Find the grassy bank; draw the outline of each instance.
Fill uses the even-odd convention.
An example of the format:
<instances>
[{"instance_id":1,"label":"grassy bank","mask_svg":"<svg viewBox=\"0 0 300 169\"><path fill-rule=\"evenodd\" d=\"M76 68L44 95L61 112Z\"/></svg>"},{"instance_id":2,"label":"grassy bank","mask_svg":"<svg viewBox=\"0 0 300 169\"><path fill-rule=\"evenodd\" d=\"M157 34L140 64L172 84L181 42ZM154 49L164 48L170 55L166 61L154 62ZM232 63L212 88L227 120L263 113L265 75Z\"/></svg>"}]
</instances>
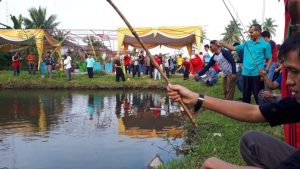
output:
<instances>
[{"instance_id":1,"label":"grassy bank","mask_svg":"<svg viewBox=\"0 0 300 169\"><path fill-rule=\"evenodd\" d=\"M198 128L193 128L187 120L185 125L186 131L185 138L191 143L185 147L186 156L183 159L171 161L170 163L166 164L165 168L176 169L195 168L199 168L205 159L209 157L214 156L236 164L243 164L243 161L239 154L239 140L243 133L250 130L259 130L282 138L282 127L271 128L266 124L253 124L235 121L207 110L202 110L196 117ZM20 76L14 77L11 71L0 71L0 85L2 89L16 88L19 89L32 89L36 88L43 89L97 89L101 90L108 89L165 89L165 83L163 80L159 81L154 81L147 76L143 76L140 78L130 78L124 82L115 83L115 75L102 75L96 74L92 80L87 77L87 75L73 75L71 81L67 82L63 72L59 72L54 75L52 79L46 77L42 78L38 75L29 75L27 72L23 71ZM171 83L183 85L195 91L203 93L212 96L222 98L223 96L221 80L213 87L208 87L201 83L197 83L192 80L183 80L182 76L172 76L170 79ZM235 96L235 100L241 97L241 93L237 89Z\"/></svg>"}]
</instances>

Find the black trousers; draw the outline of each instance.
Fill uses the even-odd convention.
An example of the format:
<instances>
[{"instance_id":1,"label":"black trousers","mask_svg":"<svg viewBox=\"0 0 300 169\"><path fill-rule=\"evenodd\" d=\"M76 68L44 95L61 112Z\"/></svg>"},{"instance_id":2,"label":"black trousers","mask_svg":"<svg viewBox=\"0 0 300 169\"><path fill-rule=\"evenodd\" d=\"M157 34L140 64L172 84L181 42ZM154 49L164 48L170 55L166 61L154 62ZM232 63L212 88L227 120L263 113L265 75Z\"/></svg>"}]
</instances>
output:
<instances>
[{"instance_id":1,"label":"black trousers","mask_svg":"<svg viewBox=\"0 0 300 169\"><path fill-rule=\"evenodd\" d=\"M130 74L131 72L131 65L130 64L125 66L126 74Z\"/></svg>"},{"instance_id":2,"label":"black trousers","mask_svg":"<svg viewBox=\"0 0 300 169\"><path fill-rule=\"evenodd\" d=\"M136 73L138 73L138 77L140 77L140 72L139 65L134 65L133 72L133 77L135 77Z\"/></svg>"},{"instance_id":3,"label":"black trousers","mask_svg":"<svg viewBox=\"0 0 300 169\"><path fill-rule=\"evenodd\" d=\"M252 166L263 168L275 168L279 167L280 163L287 159L290 156L297 151L297 149L287 144L281 140L279 139L266 134L254 131L250 131L250 132L245 133L240 142L240 152L243 158L247 165ZM292 169L296 166L291 166Z\"/></svg>"},{"instance_id":4,"label":"black trousers","mask_svg":"<svg viewBox=\"0 0 300 169\"><path fill-rule=\"evenodd\" d=\"M87 67L88 74L89 78L93 78L93 67Z\"/></svg>"},{"instance_id":5,"label":"black trousers","mask_svg":"<svg viewBox=\"0 0 300 169\"><path fill-rule=\"evenodd\" d=\"M184 69L184 73L183 76L184 80L185 80L189 79L189 75L190 73L189 69Z\"/></svg>"},{"instance_id":6,"label":"black trousers","mask_svg":"<svg viewBox=\"0 0 300 169\"><path fill-rule=\"evenodd\" d=\"M124 73L123 73L122 69L118 69L117 67L116 72L116 80L118 83L121 76L122 81L125 81Z\"/></svg>"},{"instance_id":7,"label":"black trousers","mask_svg":"<svg viewBox=\"0 0 300 169\"><path fill-rule=\"evenodd\" d=\"M258 99L258 95L260 90L264 89L264 85L263 81L260 80L260 76L244 76L243 74L243 102L248 103L252 102L251 101L251 97L252 93L255 99L257 105L258 103L259 105Z\"/></svg>"},{"instance_id":8,"label":"black trousers","mask_svg":"<svg viewBox=\"0 0 300 169\"><path fill-rule=\"evenodd\" d=\"M170 72L169 67L164 67L165 72L167 77L170 78Z\"/></svg>"}]
</instances>

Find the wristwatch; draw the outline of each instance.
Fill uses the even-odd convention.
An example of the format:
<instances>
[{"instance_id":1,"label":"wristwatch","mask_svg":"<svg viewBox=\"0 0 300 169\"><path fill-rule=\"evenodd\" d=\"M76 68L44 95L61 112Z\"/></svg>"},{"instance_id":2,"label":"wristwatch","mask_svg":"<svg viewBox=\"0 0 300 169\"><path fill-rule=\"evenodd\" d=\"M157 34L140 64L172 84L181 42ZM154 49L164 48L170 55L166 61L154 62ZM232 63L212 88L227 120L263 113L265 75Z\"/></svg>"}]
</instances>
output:
<instances>
[{"instance_id":1,"label":"wristwatch","mask_svg":"<svg viewBox=\"0 0 300 169\"><path fill-rule=\"evenodd\" d=\"M194 106L194 112L195 112L199 111L202 106L202 105L204 101L204 95L200 93L196 104Z\"/></svg>"}]
</instances>

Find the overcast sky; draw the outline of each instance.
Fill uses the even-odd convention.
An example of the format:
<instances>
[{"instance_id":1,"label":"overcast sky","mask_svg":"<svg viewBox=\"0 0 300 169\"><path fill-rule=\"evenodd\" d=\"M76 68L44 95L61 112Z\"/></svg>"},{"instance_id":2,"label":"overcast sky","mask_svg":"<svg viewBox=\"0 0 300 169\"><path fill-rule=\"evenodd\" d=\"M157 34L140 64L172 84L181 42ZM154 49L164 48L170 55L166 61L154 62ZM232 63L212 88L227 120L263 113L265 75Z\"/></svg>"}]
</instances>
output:
<instances>
[{"instance_id":1,"label":"overcast sky","mask_svg":"<svg viewBox=\"0 0 300 169\"><path fill-rule=\"evenodd\" d=\"M221 39L225 26L230 22L231 18L222 1L223 0L136 0L112 0L134 27L148 26L152 27L167 26L189 26L198 25L203 26L207 33L207 38L212 39ZM33 7L39 8L39 6L46 7L48 14L56 14L60 23L58 28L71 29L115 29L126 26L111 6L104 0L2 0L0 3L0 22L5 24L12 25L9 16L10 14L17 15L21 14L28 18L28 8ZM252 20L256 19L261 22L263 15L263 0L230 0L243 24L247 27ZM279 3L278 0L265 0L265 18L273 18L278 26L277 28L276 37L272 37L277 43L281 43L283 40L284 11L283 0ZM230 5L228 0L225 1ZM233 9L230 10L234 13Z\"/></svg>"}]
</instances>

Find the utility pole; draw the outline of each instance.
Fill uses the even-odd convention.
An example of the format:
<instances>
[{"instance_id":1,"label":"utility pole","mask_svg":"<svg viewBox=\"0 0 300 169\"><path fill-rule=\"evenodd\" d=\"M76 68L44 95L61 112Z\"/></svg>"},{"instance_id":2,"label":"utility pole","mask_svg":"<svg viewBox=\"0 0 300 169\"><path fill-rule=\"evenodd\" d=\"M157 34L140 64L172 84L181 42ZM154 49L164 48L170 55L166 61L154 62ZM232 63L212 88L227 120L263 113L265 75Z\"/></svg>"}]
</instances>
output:
<instances>
[{"instance_id":1,"label":"utility pole","mask_svg":"<svg viewBox=\"0 0 300 169\"><path fill-rule=\"evenodd\" d=\"M263 23L265 19L265 0L263 0L262 13L262 22L260 23Z\"/></svg>"}]
</instances>

